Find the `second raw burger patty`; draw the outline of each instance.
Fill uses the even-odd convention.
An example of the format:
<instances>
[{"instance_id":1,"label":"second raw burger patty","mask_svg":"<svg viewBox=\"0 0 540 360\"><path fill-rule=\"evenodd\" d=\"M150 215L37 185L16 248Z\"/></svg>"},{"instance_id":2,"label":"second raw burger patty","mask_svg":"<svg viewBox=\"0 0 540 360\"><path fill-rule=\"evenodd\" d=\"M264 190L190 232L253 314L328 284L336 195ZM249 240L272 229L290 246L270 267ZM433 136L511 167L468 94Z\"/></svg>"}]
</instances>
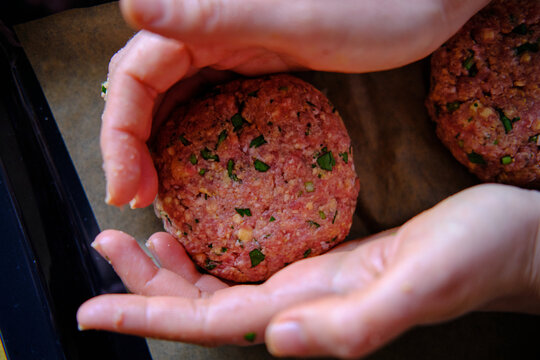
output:
<instances>
[{"instance_id":1,"label":"second raw burger patty","mask_svg":"<svg viewBox=\"0 0 540 360\"><path fill-rule=\"evenodd\" d=\"M344 240L349 231L359 189L359 182L355 173L350 140L342 120L326 97L311 85L290 75L276 75L263 78L237 80L215 88L206 96L178 109L160 129L155 147L154 158L160 183L158 196L155 203L156 212L163 220L165 228L180 241L197 264L216 276L239 282L252 282L264 280L287 264L306 257L321 254Z\"/></svg>"}]
</instances>

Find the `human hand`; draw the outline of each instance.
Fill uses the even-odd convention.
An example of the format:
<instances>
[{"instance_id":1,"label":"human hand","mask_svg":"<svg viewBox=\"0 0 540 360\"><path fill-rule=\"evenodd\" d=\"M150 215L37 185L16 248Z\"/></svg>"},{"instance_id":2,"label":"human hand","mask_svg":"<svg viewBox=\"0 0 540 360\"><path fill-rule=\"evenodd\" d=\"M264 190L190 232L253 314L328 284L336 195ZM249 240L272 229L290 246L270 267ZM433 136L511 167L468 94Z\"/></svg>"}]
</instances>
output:
<instances>
[{"instance_id":1,"label":"human hand","mask_svg":"<svg viewBox=\"0 0 540 360\"><path fill-rule=\"evenodd\" d=\"M427 0L410 2L397 0L373 0L365 1L343 0L338 3L329 1L307 0L288 1L243 0L200 1L178 0L172 1L122 0L120 4L125 18L135 27L145 29L137 34L111 61L109 69L109 85L101 135L101 144L107 183L107 203L120 206L130 202L133 207L143 207L152 203L157 191L157 177L146 144L151 132L153 116L166 91L176 84L178 95L173 100L185 101L192 95L194 86L203 79L200 70L206 68L229 70L246 75L253 75L302 69L345 72L362 72L386 69L404 65L428 55L463 25L467 19L489 1L485 0L464 1L454 0L439 1ZM191 84L184 80L193 77Z\"/></svg>"},{"instance_id":2,"label":"human hand","mask_svg":"<svg viewBox=\"0 0 540 360\"><path fill-rule=\"evenodd\" d=\"M139 295L103 295L90 300L80 307L77 317L83 329L101 329L208 345L225 344L249 345L253 333L255 343L266 341L269 351L276 355L330 355L342 357L361 356L373 351L413 326L437 323L477 310L502 310L540 312L540 193L502 185L482 185L461 192L409 221L397 231L386 232L361 241L347 242L326 254L291 264L260 285L228 285L212 276L199 274L179 243L167 234L159 233L150 238L148 247L162 265L157 268L130 236L114 231L103 232L94 243L101 255L108 258L129 289Z\"/></svg>"}]
</instances>

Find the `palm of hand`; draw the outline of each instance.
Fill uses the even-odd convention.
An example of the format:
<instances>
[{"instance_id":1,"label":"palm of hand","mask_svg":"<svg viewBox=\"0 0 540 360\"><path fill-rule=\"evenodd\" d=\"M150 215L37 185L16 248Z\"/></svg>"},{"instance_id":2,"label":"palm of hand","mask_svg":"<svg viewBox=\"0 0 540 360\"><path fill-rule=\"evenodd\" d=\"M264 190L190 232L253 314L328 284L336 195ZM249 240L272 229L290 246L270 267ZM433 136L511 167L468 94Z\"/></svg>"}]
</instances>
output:
<instances>
[{"instance_id":1,"label":"palm of hand","mask_svg":"<svg viewBox=\"0 0 540 360\"><path fill-rule=\"evenodd\" d=\"M396 232L386 232L365 240L348 242L324 255L300 261L285 268L260 285L228 285L214 277L198 273L180 245L170 236L163 233L156 234L149 240L149 248L163 266L159 270L128 235L117 232L103 232L96 241L96 249L109 259L128 287L138 295L107 295L91 300L80 308L78 319L83 326L204 344L249 344L254 333L256 342L266 341L271 349L281 342L294 341L299 354L332 354L342 356L357 356L373 350L412 326L445 320L489 304L501 303L528 288L530 281L523 270L534 266L530 250L537 241L539 202L530 202L530 195L538 197L537 193L499 185L485 185L462 192L408 222ZM298 323L302 329L301 339L290 334L291 323L297 333ZM511 226L496 226L510 221ZM281 334L274 331L281 326Z\"/></svg>"}]
</instances>

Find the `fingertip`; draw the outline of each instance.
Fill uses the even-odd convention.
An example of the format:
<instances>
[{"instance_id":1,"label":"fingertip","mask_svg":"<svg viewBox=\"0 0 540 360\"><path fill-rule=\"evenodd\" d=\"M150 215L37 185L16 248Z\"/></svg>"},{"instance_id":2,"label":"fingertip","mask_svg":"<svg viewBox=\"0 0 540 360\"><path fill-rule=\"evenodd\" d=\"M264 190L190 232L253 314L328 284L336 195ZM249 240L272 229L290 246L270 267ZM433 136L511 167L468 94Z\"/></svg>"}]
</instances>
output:
<instances>
[{"instance_id":1,"label":"fingertip","mask_svg":"<svg viewBox=\"0 0 540 360\"><path fill-rule=\"evenodd\" d=\"M295 321L287 320L280 322L272 323L266 328L265 339L268 350L272 355L281 357L284 356L288 356L305 355L308 350L304 333L299 323Z\"/></svg>"},{"instance_id":2,"label":"fingertip","mask_svg":"<svg viewBox=\"0 0 540 360\"><path fill-rule=\"evenodd\" d=\"M137 29L143 28L146 25L153 23L163 15L163 4L158 0L146 1L148 0L120 0L120 10L126 22L131 26Z\"/></svg>"}]
</instances>

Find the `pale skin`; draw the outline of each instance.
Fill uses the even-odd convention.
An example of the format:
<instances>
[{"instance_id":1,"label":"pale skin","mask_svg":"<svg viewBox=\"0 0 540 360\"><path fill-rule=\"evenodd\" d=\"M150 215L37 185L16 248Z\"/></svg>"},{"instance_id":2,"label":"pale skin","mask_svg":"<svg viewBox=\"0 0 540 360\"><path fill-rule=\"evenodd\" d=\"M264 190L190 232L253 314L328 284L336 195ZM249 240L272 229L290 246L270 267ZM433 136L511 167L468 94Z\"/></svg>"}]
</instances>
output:
<instances>
[{"instance_id":1,"label":"pale skin","mask_svg":"<svg viewBox=\"0 0 540 360\"><path fill-rule=\"evenodd\" d=\"M76 316L82 329L101 329L202 344L252 344L243 337L254 332L256 344L264 341L273 355L354 357L368 354L413 326L444 321L475 310L504 310L540 313L540 193L501 185L484 185L461 192L395 229L366 239L348 242L327 254L297 262L281 270L263 284L230 286L215 277L198 272L180 244L166 233L156 233L146 245L161 265L157 268L129 235L112 230L102 232L93 243L96 250L109 260L133 295L102 295L84 303ZM359 72L387 69L411 62L428 55L488 1L391 0L334 2L313 0L194 1L182 0L160 1L132 0L120 2L126 21L142 30L111 60L106 108L104 113L101 140L107 183L107 203L119 206L129 203L135 208L149 205L157 193L157 176L145 144L153 129L174 102L188 99L203 81L219 81L225 74L208 69L229 70L248 75L307 68L326 71Z\"/></svg>"}]
</instances>

